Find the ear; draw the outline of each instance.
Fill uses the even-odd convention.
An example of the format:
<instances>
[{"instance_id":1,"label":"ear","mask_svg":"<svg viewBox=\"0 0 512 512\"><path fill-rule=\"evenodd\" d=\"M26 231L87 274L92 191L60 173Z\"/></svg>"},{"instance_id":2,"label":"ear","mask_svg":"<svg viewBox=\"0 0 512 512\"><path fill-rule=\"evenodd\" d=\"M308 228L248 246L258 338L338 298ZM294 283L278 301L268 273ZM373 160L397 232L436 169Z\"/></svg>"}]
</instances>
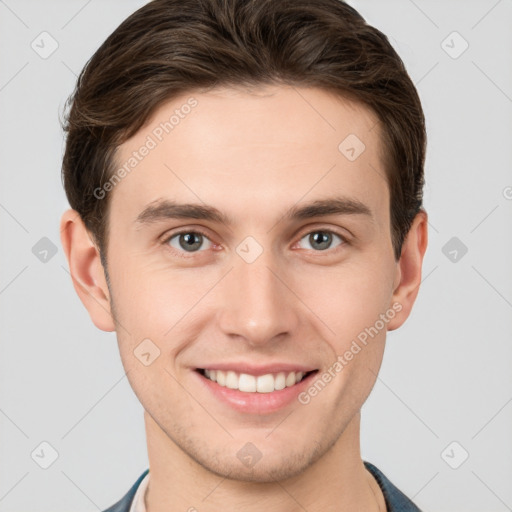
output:
<instances>
[{"instance_id":1,"label":"ear","mask_svg":"<svg viewBox=\"0 0 512 512\"><path fill-rule=\"evenodd\" d=\"M103 267L100 258L99 252L92 240L79 214L74 209L69 209L62 215L60 227L61 241L68 263L73 285L80 299L88 311L93 322L99 329L110 332L115 330L115 324L111 313L109 292Z\"/></svg>"},{"instance_id":2,"label":"ear","mask_svg":"<svg viewBox=\"0 0 512 512\"><path fill-rule=\"evenodd\" d=\"M422 264L428 241L428 219L427 214L422 208L413 220L409 231L404 241L400 258L397 264L397 269L394 285L394 289L390 306L393 310L398 311L394 318L389 321L387 330L390 331L399 328L409 316L418 293L421 282L422 268Z\"/></svg>"}]
</instances>

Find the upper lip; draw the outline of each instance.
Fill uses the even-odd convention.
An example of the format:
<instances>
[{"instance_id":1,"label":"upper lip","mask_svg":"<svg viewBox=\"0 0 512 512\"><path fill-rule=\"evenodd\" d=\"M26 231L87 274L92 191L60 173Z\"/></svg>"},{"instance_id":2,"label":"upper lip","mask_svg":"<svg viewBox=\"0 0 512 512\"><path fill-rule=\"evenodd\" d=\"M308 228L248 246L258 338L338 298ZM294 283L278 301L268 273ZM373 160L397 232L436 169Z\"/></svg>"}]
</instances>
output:
<instances>
[{"instance_id":1,"label":"upper lip","mask_svg":"<svg viewBox=\"0 0 512 512\"><path fill-rule=\"evenodd\" d=\"M278 362L264 365L258 365L242 362L235 362L225 363L209 363L204 366L201 366L196 369L218 370L225 371L233 371L240 374L243 373L256 376L271 374L297 372L301 372L305 373L316 370L317 368L311 366L291 363L282 363Z\"/></svg>"}]
</instances>

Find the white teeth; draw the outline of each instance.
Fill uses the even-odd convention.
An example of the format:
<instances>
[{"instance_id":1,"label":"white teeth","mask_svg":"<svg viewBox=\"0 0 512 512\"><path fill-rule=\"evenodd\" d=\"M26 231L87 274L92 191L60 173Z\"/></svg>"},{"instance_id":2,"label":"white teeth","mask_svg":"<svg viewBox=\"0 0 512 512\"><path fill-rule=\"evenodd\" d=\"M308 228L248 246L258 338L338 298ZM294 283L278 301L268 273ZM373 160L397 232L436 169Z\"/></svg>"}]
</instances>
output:
<instances>
[{"instance_id":1,"label":"white teeth","mask_svg":"<svg viewBox=\"0 0 512 512\"><path fill-rule=\"evenodd\" d=\"M267 375L258 376L257 381L257 392L262 393L267 393L275 391L275 377L271 374L265 374Z\"/></svg>"},{"instance_id":2,"label":"white teeth","mask_svg":"<svg viewBox=\"0 0 512 512\"><path fill-rule=\"evenodd\" d=\"M288 387L294 384L295 382L295 372L292 372L288 374L285 381L286 387Z\"/></svg>"},{"instance_id":3,"label":"white teeth","mask_svg":"<svg viewBox=\"0 0 512 512\"><path fill-rule=\"evenodd\" d=\"M277 374L267 374L259 376L255 376L243 373L239 374L233 371L211 370L204 370L204 375L209 379L219 384L220 386L232 389L237 389L243 392L249 392L268 393L290 387L301 381L305 374L304 372L289 372L288 374L281 372Z\"/></svg>"},{"instance_id":4,"label":"white teeth","mask_svg":"<svg viewBox=\"0 0 512 512\"><path fill-rule=\"evenodd\" d=\"M226 385L226 373L222 371L218 370L216 372L216 376L217 380L216 381L219 385L224 386Z\"/></svg>"},{"instance_id":5,"label":"white teeth","mask_svg":"<svg viewBox=\"0 0 512 512\"><path fill-rule=\"evenodd\" d=\"M245 392L256 392L257 388L257 381L256 377L251 375L245 374L240 374L238 386L238 390Z\"/></svg>"},{"instance_id":6,"label":"white teeth","mask_svg":"<svg viewBox=\"0 0 512 512\"><path fill-rule=\"evenodd\" d=\"M285 388L286 386L286 377L285 373L282 372L276 375L274 385L275 390L280 390Z\"/></svg>"},{"instance_id":7,"label":"white teeth","mask_svg":"<svg viewBox=\"0 0 512 512\"><path fill-rule=\"evenodd\" d=\"M239 378L238 380L238 375L234 372L229 370L226 374L226 380L225 384L227 388L234 389L238 389L239 383L238 385Z\"/></svg>"}]
</instances>

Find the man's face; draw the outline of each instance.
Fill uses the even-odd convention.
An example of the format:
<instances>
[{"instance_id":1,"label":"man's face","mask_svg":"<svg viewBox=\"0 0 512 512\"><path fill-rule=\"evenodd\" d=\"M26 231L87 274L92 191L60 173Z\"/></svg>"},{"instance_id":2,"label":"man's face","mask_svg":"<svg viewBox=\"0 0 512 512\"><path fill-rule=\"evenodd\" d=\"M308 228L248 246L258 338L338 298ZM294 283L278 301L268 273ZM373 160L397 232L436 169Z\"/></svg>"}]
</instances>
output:
<instances>
[{"instance_id":1,"label":"man's face","mask_svg":"<svg viewBox=\"0 0 512 512\"><path fill-rule=\"evenodd\" d=\"M184 95L161 107L141 131L120 147L116 160L120 168L145 144L149 151L110 193L108 268L120 354L131 385L147 413L146 421L204 467L224 477L234 471L237 478L257 481L294 476L324 455L356 417L373 385L382 359L386 330L398 326L390 319L398 273L391 242L388 189L380 156L380 128L374 115L365 108L316 89L269 87L252 94L231 89ZM157 207L165 201L217 209L229 221L228 225L214 218L181 218ZM313 202L339 199L352 203L352 210L300 216L292 214ZM227 370L216 379L247 389L260 385L261 392L235 390L209 380L199 370ZM291 371L317 371L295 385ZM309 392L330 368L331 381ZM173 129L161 127L174 114ZM246 456L258 457L262 457L253 465Z\"/></svg>"}]
</instances>

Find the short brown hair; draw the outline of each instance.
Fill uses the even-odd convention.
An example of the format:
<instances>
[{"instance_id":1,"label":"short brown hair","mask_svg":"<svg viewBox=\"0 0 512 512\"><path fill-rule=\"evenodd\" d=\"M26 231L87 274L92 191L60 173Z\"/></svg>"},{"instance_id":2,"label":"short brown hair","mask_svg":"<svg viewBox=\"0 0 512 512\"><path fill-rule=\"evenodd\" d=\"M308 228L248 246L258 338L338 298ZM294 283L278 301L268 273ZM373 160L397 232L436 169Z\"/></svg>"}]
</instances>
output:
<instances>
[{"instance_id":1,"label":"short brown hair","mask_svg":"<svg viewBox=\"0 0 512 512\"><path fill-rule=\"evenodd\" d=\"M105 41L87 63L78 78L75 90L66 103L64 130L67 136L62 168L63 183L71 207L77 210L98 247L105 267L108 232L109 199L98 199L94 192L105 185L115 170L115 154L117 147L137 133L159 106L180 94L220 86L254 86L275 84L318 87L359 102L368 107L377 115L381 125L383 154L382 158L390 193L391 236L396 260L400 257L402 245L414 218L422 206L423 172L426 148L425 120L419 97L402 61L384 34L368 24L356 10L340 0L177 0L153 0L128 17Z\"/></svg>"}]
</instances>

